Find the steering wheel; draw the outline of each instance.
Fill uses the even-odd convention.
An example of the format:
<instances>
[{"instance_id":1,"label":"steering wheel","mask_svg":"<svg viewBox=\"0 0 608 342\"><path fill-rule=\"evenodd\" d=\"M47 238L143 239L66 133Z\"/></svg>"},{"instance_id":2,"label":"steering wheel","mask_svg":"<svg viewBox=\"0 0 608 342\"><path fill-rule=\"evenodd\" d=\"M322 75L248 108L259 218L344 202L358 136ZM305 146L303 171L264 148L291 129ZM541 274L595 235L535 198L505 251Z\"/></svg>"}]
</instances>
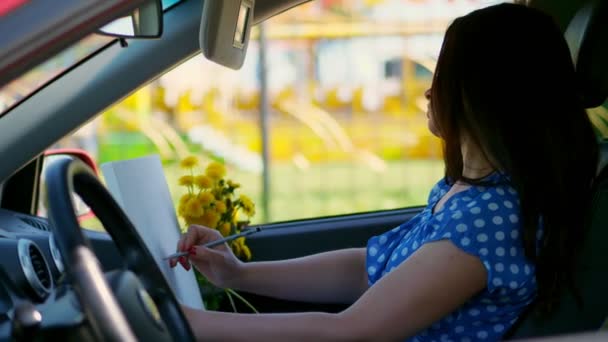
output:
<instances>
[{"instance_id":1,"label":"steering wheel","mask_svg":"<svg viewBox=\"0 0 608 342\"><path fill-rule=\"evenodd\" d=\"M49 165L46 175L47 189L49 204L49 216L55 235L56 241L66 264L66 272L95 335L100 340L122 341L149 340L143 336L152 336L152 340L194 341L194 336L174 294L162 274L154 259L129 219L91 169L80 160L64 159ZM113 272L107 280L95 255L92 251L88 240L82 232L74 211L72 196L74 192L91 208L112 238L124 260L124 268Z\"/></svg>"}]
</instances>

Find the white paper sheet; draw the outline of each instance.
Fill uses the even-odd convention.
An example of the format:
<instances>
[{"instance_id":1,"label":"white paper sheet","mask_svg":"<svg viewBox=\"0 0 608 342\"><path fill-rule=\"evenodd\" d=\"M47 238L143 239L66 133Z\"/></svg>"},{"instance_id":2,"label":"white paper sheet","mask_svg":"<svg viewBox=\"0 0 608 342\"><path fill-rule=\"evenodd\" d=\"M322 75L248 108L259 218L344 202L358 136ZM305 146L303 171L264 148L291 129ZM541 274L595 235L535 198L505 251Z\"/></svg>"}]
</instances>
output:
<instances>
[{"instance_id":1,"label":"white paper sheet","mask_svg":"<svg viewBox=\"0 0 608 342\"><path fill-rule=\"evenodd\" d=\"M180 234L179 225L172 200L159 157L155 155L135 159L106 163L101 165L101 169L106 182L106 186L131 220L159 266L179 301L191 307L203 309L204 306L193 270L188 272L179 266L172 269L163 258L176 251L176 247Z\"/></svg>"}]
</instances>

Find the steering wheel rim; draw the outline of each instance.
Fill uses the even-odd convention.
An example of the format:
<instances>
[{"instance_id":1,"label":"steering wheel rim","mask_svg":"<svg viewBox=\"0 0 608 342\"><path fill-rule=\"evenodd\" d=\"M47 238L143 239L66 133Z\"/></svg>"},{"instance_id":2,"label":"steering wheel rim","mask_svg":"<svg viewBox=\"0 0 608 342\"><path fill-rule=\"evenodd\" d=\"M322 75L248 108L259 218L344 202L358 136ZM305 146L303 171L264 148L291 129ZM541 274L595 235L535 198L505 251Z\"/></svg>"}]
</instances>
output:
<instances>
[{"instance_id":1,"label":"steering wheel rim","mask_svg":"<svg viewBox=\"0 0 608 342\"><path fill-rule=\"evenodd\" d=\"M79 160L64 159L49 165L46 176L47 192L49 199L49 218L55 232L55 239L67 265L66 271L74 286L84 310L91 322L94 332L104 339L127 341L136 340L123 312L109 287L96 257L92 251L88 240L82 232L74 211L72 193L77 193L96 215L112 238L123 258L125 267L136 274L155 303L162 319L167 327L172 338L177 341L194 341L194 336L174 294L134 226L122 209L88 166Z\"/></svg>"}]
</instances>

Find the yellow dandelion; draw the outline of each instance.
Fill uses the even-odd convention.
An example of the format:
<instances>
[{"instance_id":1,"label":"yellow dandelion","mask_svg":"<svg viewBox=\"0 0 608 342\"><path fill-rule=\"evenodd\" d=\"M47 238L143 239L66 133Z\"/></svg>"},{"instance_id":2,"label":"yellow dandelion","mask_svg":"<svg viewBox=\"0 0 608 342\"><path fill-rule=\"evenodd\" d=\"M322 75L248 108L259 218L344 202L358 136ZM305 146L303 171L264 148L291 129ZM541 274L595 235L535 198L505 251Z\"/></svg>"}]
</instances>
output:
<instances>
[{"instance_id":1,"label":"yellow dandelion","mask_svg":"<svg viewBox=\"0 0 608 342\"><path fill-rule=\"evenodd\" d=\"M238 183L231 181L233 180L228 180L227 183L228 186L234 189L240 188L241 185Z\"/></svg>"},{"instance_id":2,"label":"yellow dandelion","mask_svg":"<svg viewBox=\"0 0 608 342\"><path fill-rule=\"evenodd\" d=\"M215 209L218 213L222 214L226 212L227 210L226 204L224 202L220 201L216 201L215 204Z\"/></svg>"},{"instance_id":3,"label":"yellow dandelion","mask_svg":"<svg viewBox=\"0 0 608 342\"><path fill-rule=\"evenodd\" d=\"M180 204L178 207L177 211L179 216L181 217L185 217L187 215L186 206L185 204Z\"/></svg>"},{"instance_id":4,"label":"yellow dandelion","mask_svg":"<svg viewBox=\"0 0 608 342\"><path fill-rule=\"evenodd\" d=\"M193 196L190 194L186 194L180 197L178 204L178 215L183 217L184 216L186 215L186 205L188 202Z\"/></svg>"},{"instance_id":5,"label":"yellow dandelion","mask_svg":"<svg viewBox=\"0 0 608 342\"><path fill-rule=\"evenodd\" d=\"M241 253L241 246L235 243L233 243L231 247L232 247L233 253L236 255L234 256L240 257Z\"/></svg>"},{"instance_id":6,"label":"yellow dandelion","mask_svg":"<svg viewBox=\"0 0 608 342\"><path fill-rule=\"evenodd\" d=\"M180 197L179 202L181 205L182 203L184 204L188 202L194 196L191 194L185 194Z\"/></svg>"},{"instance_id":7,"label":"yellow dandelion","mask_svg":"<svg viewBox=\"0 0 608 342\"><path fill-rule=\"evenodd\" d=\"M222 223L224 224L220 225L219 229L218 229L222 236L227 236L229 235L231 231L231 227L230 223Z\"/></svg>"},{"instance_id":8,"label":"yellow dandelion","mask_svg":"<svg viewBox=\"0 0 608 342\"><path fill-rule=\"evenodd\" d=\"M189 175L185 175L185 176L180 177L178 181L179 185L188 187L192 186L194 182L194 178L193 177Z\"/></svg>"},{"instance_id":9,"label":"yellow dandelion","mask_svg":"<svg viewBox=\"0 0 608 342\"><path fill-rule=\"evenodd\" d=\"M205 175L199 175L195 177L193 181L196 186L200 189L208 189L212 187L213 186L213 182L210 178Z\"/></svg>"},{"instance_id":10,"label":"yellow dandelion","mask_svg":"<svg viewBox=\"0 0 608 342\"><path fill-rule=\"evenodd\" d=\"M252 217L254 216L256 212L255 211L255 207L251 206L243 208L244 210L245 215L246 215L251 218Z\"/></svg>"},{"instance_id":11,"label":"yellow dandelion","mask_svg":"<svg viewBox=\"0 0 608 342\"><path fill-rule=\"evenodd\" d=\"M199 196L197 196L193 195L189 202L196 202L198 206L199 206L204 209L204 205Z\"/></svg>"},{"instance_id":12,"label":"yellow dandelion","mask_svg":"<svg viewBox=\"0 0 608 342\"><path fill-rule=\"evenodd\" d=\"M200 203L196 198L192 198L186 205L186 211L188 215L188 216L195 217L201 217L204 213L203 207L202 207Z\"/></svg>"},{"instance_id":13,"label":"yellow dandelion","mask_svg":"<svg viewBox=\"0 0 608 342\"><path fill-rule=\"evenodd\" d=\"M211 193L207 192L201 192L197 197L200 202L202 206L207 206L210 204L215 200L213 195Z\"/></svg>"},{"instance_id":14,"label":"yellow dandelion","mask_svg":"<svg viewBox=\"0 0 608 342\"><path fill-rule=\"evenodd\" d=\"M216 162L211 162L207 167L205 172L207 176L214 180L218 180L224 177L226 173L226 171L225 166L221 164Z\"/></svg>"},{"instance_id":15,"label":"yellow dandelion","mask_svg":"<svg viewBox=\"0 0 608 342\"><path fill-rule=\"evenodd\" d=\"M206 171L206 175L211 178L215 180L217 180L221 179L222 176L220 172L216 169L209 169Z\"/></svg>"},{"instance_id":16,"label":"yellow dandelion","mask_svg":"<svg viewBox=\"0 0 608 342\"><path fill-rule=\"evenodd\" d=\"M246 206L250 206L253 205L253 201L247 196L243 194L241 194L239 198L242 203Z\"/></svg>"},{"instance_id":17,"label":"yellow dandelion","mask_svg":"<svg viewBox=\"0 0 608 342\"><path fill-rule=\"evenodd\" d=\"M237 238L234 242L234 244L242 246L245 244L245 237L241 237Z\"/></svg>"},{"instance_id":18,"label":"yellow dandelion","mask_svg":"<svg viewBox=\"0 0 608 342\"><path fill-rule=\"evenodd\" d=\"M205 225L202 217L197 217L195 218L189 217L186 221L188 225L196 224L197 225Z\"/></svg>"},{"instance_id":19,"label":"yellow dandelion","mask_svg":"<svg viewBox=\"0 0 608 342\"><path fill-rule=\"evenodd\" d=\"M251 217L255 215L255 206L253 202L250 198L245 195L240 195L239 199L241 203L244 212L247 216Z\"/></svg>"},{"instance_id":20,"label":"yellow dandelion","mask_svg":"<svg viewBox=\"0 0 608 342\"><path fill-rule=\"evenodd\" d=\"M187 157L180 162L180 167L184 168L185 169L190 169L198 165L199 162L197 157L193 156L188 156L190 157Z\"/></svg>"},{"instance_id":21,"label":"yellow dandelion","mask_svg":"<svg viewBox=\"0 0 608 342\"><path fill-rule=\"evenodd\" d=\"M245 260L246 261L247 261L251 260L252 256L251 252L248 246L244 245L243 245L241 246L240 247L241 251Z\"/></svg>"},{"instance_id":22,"label":"yellow dandelion","mask_svg":"<svg viewBox=\"0 0 608 342\"><path fill-rule=\"evenodd\" d=\"M202 217L203 222L204 220L204 225L210 228L216 228L218 223L220 219L219 215L213 211L206 211Z\"/></svg>"}]
</instances>

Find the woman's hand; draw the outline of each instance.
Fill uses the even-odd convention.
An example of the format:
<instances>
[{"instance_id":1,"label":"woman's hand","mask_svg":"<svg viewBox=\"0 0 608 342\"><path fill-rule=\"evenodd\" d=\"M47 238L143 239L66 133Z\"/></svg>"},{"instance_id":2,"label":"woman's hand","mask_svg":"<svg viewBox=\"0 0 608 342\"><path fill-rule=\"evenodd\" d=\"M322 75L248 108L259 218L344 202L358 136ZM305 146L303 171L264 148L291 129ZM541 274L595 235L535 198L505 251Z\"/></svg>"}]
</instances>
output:
<instances>
[{"instance_id":1,"label":"woman's hand","mask_svg":"<svg viewBox=\"0 0 608 342\"><path fill-rule=\"evenodd\" d=\"M219 287L234 287L240 276L243 271L244 265L233 253L226 243L215 247L213 249L200 246L200 245L223 238L218 231L201 226L195 225L191 225L186 234L182 235L178 243L177 248L178 252L189 252L189 256L170 260L170 266L175 267L178 262L187 270L190 270L190 263L192 263L210 282Z\"/></svg>"}]
</instances>

